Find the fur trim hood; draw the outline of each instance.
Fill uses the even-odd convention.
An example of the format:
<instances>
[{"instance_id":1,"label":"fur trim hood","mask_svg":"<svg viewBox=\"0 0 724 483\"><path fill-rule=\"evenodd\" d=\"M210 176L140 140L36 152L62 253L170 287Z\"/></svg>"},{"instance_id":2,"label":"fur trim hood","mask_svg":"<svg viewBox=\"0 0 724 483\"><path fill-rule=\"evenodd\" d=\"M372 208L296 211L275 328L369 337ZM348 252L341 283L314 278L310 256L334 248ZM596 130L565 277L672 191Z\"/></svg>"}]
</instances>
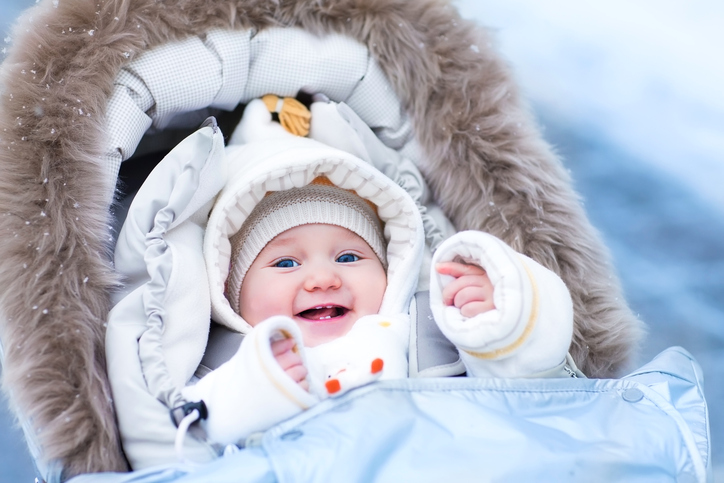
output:
<instances>
[{"instance_id":1,"label":"fur trim hood","mask_svg":"<svg viewBox=\"0 0 724 483\"><path fill-rule=\"evenodd\" d=\"M503 61L491 47L489 35L461 17L446 0L218 0L198 1L114 0L100 3L89 0L43 1L28 11L13 34L13 45L0 70L0 328L4 352L3 385L19 418L30 422L42 450L41 462L58 462L66 478L83 473L126 469L110 400L104 360L104 325L109 307L109 294L117 282L110 261L108 179L101 163L106 105L121 67L143 51L167 42L204 34L211 28L233 29L296 26L318 34L337 32L365 44L381 67L412 120L425 160L420 167L438 203L457 228L488 231L562 276L571 291L575 312L575 329L571 353L582 371L593 377L615 377L629 363L642 327L623 301L605 249L585 215L564 168L540 136Z\"/></svg>"}]
</instances>

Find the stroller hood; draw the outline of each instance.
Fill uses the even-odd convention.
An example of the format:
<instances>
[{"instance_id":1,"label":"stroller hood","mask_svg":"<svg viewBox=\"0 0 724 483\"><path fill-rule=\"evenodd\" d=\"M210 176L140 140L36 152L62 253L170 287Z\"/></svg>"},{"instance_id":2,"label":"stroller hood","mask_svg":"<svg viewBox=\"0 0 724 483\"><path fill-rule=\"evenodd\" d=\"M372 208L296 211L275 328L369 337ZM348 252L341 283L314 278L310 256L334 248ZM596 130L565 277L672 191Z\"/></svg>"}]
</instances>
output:
<instances>
[{"instance_id":1,"label":"stroller hood","mask_svg":"<svg viewBox=\"0 0 724 483\"><path fill-rule=\"evenodd\" d=\"M607 252L586 217L563 166L540 136L501 57L495 52L487 32L462 19L448 0L332 1L209 0L204 2L45 0L29 10L12 33L13 43L0 71L0 325L3 353L3 386L29 437L37 442L37 462L62 468L65 477L88 472L128 468L121 449L109 391L104 358L104 325L111 305L109 296L118 283L111 261L113 215L109 212L119 164L132 156L143 133L174 128L173 115L212 106L227 110L243 99L234 95L234 78L257 89L289 72L314 76L286 84L284 95L292 95L309 82L320 85L333 78L354 78L359 89L330 89L325 93L334 100L350 103L364 89L368 107L380 103L410 121L404 136L415 138L419 150L414 160L425 176L434 199L458 230L473 229L488 231L560 275L570 289L574 305L575 326L571 353L580 369L594 378L619 375L634 355L642 326L623 301ZM250 70L267 47L291 30L305 31L314 42L303 44L288 41L277 70ZM326 71L304 66L337 48L324 48L328 39L344 40L343 58L324 62ZM187 81L182 89L150 90L149 85L170 85L179 80ZM401 148L405 141L390 131L384 141ZM230 43L216 41L225 32L247 39ZM134 142L114 138L121 131L134 131ZM359 70L344 61L354 58L366 60ZM187 55L196 48L206 49L201 59Z\"/></svg>"}]
</instances>

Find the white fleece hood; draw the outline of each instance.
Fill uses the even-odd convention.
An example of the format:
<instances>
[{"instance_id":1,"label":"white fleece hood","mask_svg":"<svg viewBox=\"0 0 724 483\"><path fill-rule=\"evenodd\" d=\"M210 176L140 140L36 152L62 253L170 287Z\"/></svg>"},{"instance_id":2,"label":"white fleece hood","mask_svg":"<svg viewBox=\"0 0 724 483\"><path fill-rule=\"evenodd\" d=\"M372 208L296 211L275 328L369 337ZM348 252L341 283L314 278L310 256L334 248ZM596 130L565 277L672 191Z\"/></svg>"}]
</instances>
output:
<instances>
[{"instance_id":1,"label":"white fleece hood","mask_svg":"<svg viewBox=\"0 0 724 483\"><path fill-rule=\"evenodd\" d=\"M227 148L226 156L228 181L219 195L209 218L204 243L204 253L211 293L212 319L236 331L246 333L252 328L244 319L233 311L224 295L225 282L229 271L231 248L228 239L238 231L253 209L267 192L305 186L317 177L324 176L341 188L354 191L361 197L374 203L384 227L384 236L387 244L388 284L380 310L385 313L406 313L411 298L415 291L424 249L424 232L419 210L409 194L370 164L346 152L332 148L311 139L300 138L275 130L273 135Z\"/></svg>"}]
</instances>

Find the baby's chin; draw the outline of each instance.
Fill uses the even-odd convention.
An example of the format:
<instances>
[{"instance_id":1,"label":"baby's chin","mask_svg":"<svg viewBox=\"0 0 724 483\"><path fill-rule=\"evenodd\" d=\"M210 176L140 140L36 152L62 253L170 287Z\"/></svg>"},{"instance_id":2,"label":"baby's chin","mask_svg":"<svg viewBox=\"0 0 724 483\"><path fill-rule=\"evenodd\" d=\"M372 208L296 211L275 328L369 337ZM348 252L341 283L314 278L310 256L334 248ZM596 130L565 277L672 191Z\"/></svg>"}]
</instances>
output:
<instances>
[{"instance_id":1,"label":"baby's chin","mask_svg":"<svg viewBox=\"0 0 724 483\"><path fill-rule=\"evenodd\" d=\"M351 329L358 318L354 312L350 311L345 311L344 313L335 316L320 318L306 318L299 315L292 317L301 330L305 347L315 347L322 344L330 342L347 334Z\"/></svg>"}]
</instances>

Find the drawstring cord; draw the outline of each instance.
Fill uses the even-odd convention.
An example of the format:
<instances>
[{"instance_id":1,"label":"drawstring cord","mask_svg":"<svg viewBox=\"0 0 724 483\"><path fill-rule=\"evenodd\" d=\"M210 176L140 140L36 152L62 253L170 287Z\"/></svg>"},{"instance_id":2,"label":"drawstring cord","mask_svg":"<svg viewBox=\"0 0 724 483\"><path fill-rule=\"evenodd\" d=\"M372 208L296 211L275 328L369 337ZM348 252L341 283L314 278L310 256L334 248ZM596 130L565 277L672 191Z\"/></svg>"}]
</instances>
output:
<instances>
[{"instance_id":1,"label":"drawstring cord","mask_svg":"<svg viewBox=\"0 0 724 483\"><path fill-rule=\"evenodd\" d=\"M183 463L189 463L185 458L183 452L183 446L185 438L192 424L208 417L208 412L206 404L202 401L183 404L185 405L175 408L171 411L171 419L177 427L174 446L176 455L178 460Z\"/></svg>"},{"instance_id":2,"label":"drawstring cord","mask_svg":"<svg viewBox=\"0 0 724 483\"><path fill-rule=\"evenodd\" d=\"M200 419L200 414L197 409L193 409L192 412L185 416L180 423L177 430L175 440L175 452L178 460L183 463L186 463L183 453L183 443L186 435L191 424Z\"/></svg>"}]
</instances>

